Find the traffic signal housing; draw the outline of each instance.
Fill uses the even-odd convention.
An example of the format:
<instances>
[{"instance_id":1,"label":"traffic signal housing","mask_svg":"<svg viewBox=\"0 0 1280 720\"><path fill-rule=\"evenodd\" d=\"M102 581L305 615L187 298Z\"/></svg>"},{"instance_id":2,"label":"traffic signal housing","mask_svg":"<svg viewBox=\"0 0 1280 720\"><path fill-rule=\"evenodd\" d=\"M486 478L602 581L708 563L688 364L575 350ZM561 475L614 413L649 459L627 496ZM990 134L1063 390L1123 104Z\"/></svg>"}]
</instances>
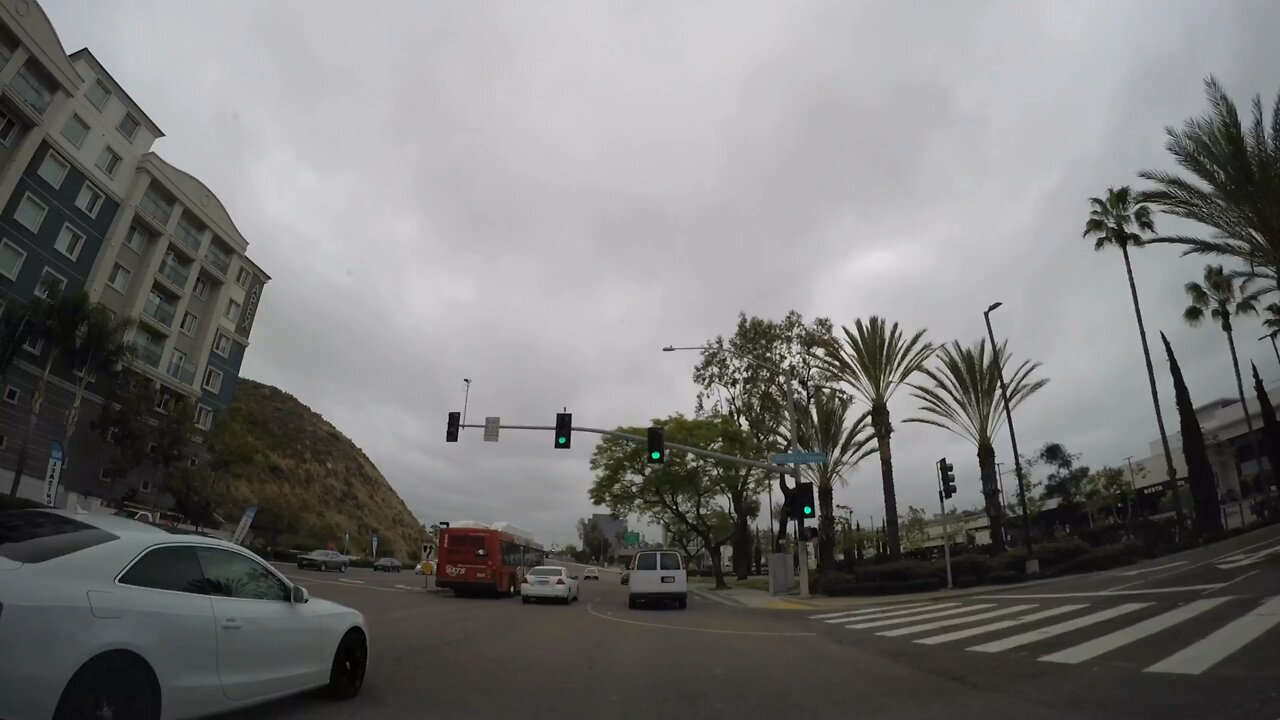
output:
<instances>
[{"instance_id":1,"label":"traffic signal housing","mask_svg":"<svg viewBox=\"0 0 1280 720\"><path fill-rule=\"evenodd\" d=\"M956 484L956 479L953 472L953 465L947 462L943 457L939 462L939 469L943 495L945 499L949 499L955 495L957 491Z\"/></svg>"},{"instance_id":2,"label":"traffic signal housing","mask_svg":"<svg viewBox=\"0 0 1280 720\"><path fill-rule=\"evenodd\" d=\"M446 442L458 442L461 420L461 412L449 412L446 433Z\"/></svg>"},{"instance_id":3,"label":"traffic signal housing","mask_svg":"<svg viewBox=\"0 0 1280 720\"><path fill-rule=\"evenodd\" d=\"M809 482L798 483L793 494L793 501L790 509L792 518L800 520L813 518L816 514L813 483Z\"/></svg>"},{"instance_id":4,"label":"traffic signal housing","mask_svg":"<svg viewBox=\"0 0 1280 720\"><path fill-rule=\"evenodd\" d=\"M665 431L664 427L652 426L648 428L647 437L647 461L652 464L659 463L663 463L665 459Z\"/></svg>"},{"instance_id":5,"label":"traffic signal housing","mask_svg":"<svg viewBox=\"0 0 1280 720\"><path fill-rule=\"evenodd\" d=\"M557 414L555 427L554 446L558 449L568 449L571 447L572 413L563 412Z\"/></svg>"}]
</instances>

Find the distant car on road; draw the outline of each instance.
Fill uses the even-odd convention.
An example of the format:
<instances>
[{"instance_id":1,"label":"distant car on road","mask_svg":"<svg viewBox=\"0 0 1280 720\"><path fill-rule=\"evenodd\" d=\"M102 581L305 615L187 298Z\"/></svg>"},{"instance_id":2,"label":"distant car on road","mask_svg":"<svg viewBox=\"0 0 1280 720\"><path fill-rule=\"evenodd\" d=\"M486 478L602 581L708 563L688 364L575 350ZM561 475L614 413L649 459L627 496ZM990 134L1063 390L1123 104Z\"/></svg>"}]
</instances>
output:
<instances>
[{"instance_id":1,"label":"distant car on road","mask_svg":"<svg viewBox=\"0 0 1280 720\"><path fill-rule=\"evenodd\" d=\"M373 563L372 568L375 572L380 571L400 573L401 569L401 564L398 559L388 557L384 557Z\"/></svg>"},{"instance_id":2,"label":"distant car on road","mask_svg":"<svg viewBox=\"0 0 1280 720\"><path fill-rule=\"evenodd\" d=\"M583 580L600 580L599 568L591 567L586 567L582 577Z\"/></svg>"},{"instance_id":3,"label":"distant car on road","mask_svg":"<svg viewBox=\"0 0 1280 720\"><path fill-rule=\"evenodd\" d=\"M352 698L361 691L368 659L367 628L359 611L314 598L254 554L229 542L195 535L171 533L159 527L112 515L33 509L0 513L0 648L23 648L24 652L0 652L0 717L16 720L32 718L186 718L226 712L326 685L335 698Z\"/></svg>"},{"instance_id":4,"label":"distant car on road","mask_svg":"<svg viewBox=\"0 0 1280 720\"><path fill-rule=\"evenodd\" d=\"M540 599L556 599L566 604L579 599L578 577L570 575L565 568L557 566L539 566L529 570L520 587L522 602L527 604Z\"/></svg>"},{"instance_id":5,"label":"distant car on road","mask_svg":"<svg viewBox=\"0 0 1280 720\"><path fill-rule=\"evenodd\" d=\"M335 551L325 550L314 550L305 554L300 554L297 558L297 568L302 569L314 568L323 571L336 570L340 572L345 572L350 563L348 558Z\"/></svg>"}]
</instances>

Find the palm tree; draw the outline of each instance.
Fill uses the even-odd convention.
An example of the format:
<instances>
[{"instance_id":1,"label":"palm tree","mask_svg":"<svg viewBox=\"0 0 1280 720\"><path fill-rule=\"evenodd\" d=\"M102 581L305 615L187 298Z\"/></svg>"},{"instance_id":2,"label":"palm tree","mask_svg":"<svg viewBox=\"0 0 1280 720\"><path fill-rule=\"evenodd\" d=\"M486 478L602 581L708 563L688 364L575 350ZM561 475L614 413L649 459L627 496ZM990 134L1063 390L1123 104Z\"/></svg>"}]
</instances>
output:
<instances>
[{"instance_id":1,"label":"palm tree","mask_svg":"<svg viewBox=\"0 0 1280 720\"><path fill-rule=\"evenodd\" d=\"M95 304L89 307L80 332L72 346L64 349L71 367L75 368L76 378L74 397L66 418L63 441L64 447L69 447L77 422L85 388L90 381L100 373L116 372L125 361L132 357L133 345L124 339L132 324L131 319L118 317L104 306Z\"/></svg>"},{"instance_id":2,"label":"palm tree","mask_svg":"<svg viewBox=\"0 0 1280 720\"><path fill-rule=\"evenodd\" d=\"M875 436L869 429L869 413L865 412L849 421L854 398L842 392L829 390L816 391L810 413L798 417L799 446L826 454L826 462L804 466L804 470L817 487L819 510L818 562L820 570L826 571L835 567L835 524L833 490L836 483L847 484L844 472L875 451L866 449Z\"/></svg>"},{"instance_id":3,"label":"palm tree","mask_svg":"<svg viewBox=\"0 0 1280 720\"><path fill-rule=\"evenodd\" d=\"M69 349L75 347L90 314L90 304L87 293L80 291L64 293L53 287L47 287L45 296L32 301L29 314L31 337L40 340L46 349L45 360L40 377L32 396L27 426L20 446L9 495L16 496L26 464L30 444L41 410L49 378L58 357Z\"/></svg>"},{"instance_id":4,"label":"palm tree","mask_svg":"<svg viewBox=\"0 0 1280 720\"><path fill-rule=\"evenodd\" d=\"M1280 363L1280 347L1277 347L1276 337L1280 335L1280 303L1273 302L1261 309L1266 314L1261 323L1269 330L1260 340L1265 339L1269 339L1273 347L1278 363ZM1254 300L1259 293L1255 293L1249 297Z\"/></svg>"},{"instance_id":5,"label":"palm tree","mask_svg":"<svg viewBox=\"0 0 1280 720\"><path fill-rule=\"evenodd\" d=\"M997 552L1005 550L1004 519L995 459L994 438L1005 422L1001 398L1000 372L1009 362L1006 347L1008 342L1003 342L988 356L985 338L972 347L964 347L957 341L940 347L937 354L939 365L938 369L922 368L921 372L932 381L933 386L911 384L913 395L923 403L920 409L927 417L908 418L905 422L917 422L941 427L965 438L976 446L985 507L990 522L992 543ZM1048 383L1048 379L1031 380L1031 376L1041 364L1023 361L1007 379L1010 408L1016 407Z\"/></svg>"},{"instance_id":6,"label":"palm tree","mask_svg":"<svg viewBox=\"0 0 1280 720\"><path fill-rule=\"evenodd\" d=\"M1129 254L1129 247L1142 247L1145 242L1143 234L1156 232L1149 206L1136 201L1129 186L1108 189L1106 200L1094 197L1089 200L1092 207L1083 232L1083 238L1095 237L1094 251L1100 251L1110 246L1118 247L1122 254L1129 284L1160 437L1170 486L1176 487L1176 472L1162 415L1156 381ZM1175 509L1179 528L1183 522L1181 505L1175 492Z\"/></svg>"},{"instance_id":7,"label":"palm tree","mask_svg":"<svg viewBox=\"0 0 1280 720\"><path fill-rule=\"evenodd\" d=\"M1247 292L1249 280L1244 280L1238 287L1233 277L1225 272L1223 265L1205 265L1203 283L1187 282L1185 289L1191 304L1183 311L1183 319L1191 326L1199 326L1206 315L1219 322L1221 328L1227 337L1239 397L1245 418L1258 475L1261 475L1261 456L1243 387L1231 320L1232 316L1257 315L1257 308Z\"/></svg>"},{"instance_id":8,"label":"palm tree","mask_svg":"<svg viewBox=\"0 0 1280 720\"><path fill-rule=\"evenodd\" d=\"M1181 129L1166 127L1166 147L1177 163L1200 183L1165 171L1143 170L1138 176L1155 183L1156 187L1141 194L1140 201L1154 205L1162 212L1199 223L1215 231L1210 239L1187 236L1160 237L1148 241L1186 246L1183 254L1220 255L1238 259L1251 268L1238 274L1265 280L1268 291L1276 289L1280 271L1280 141L1280 94L1272 110L1269 135L1260 94L1253 97L1250 127L1245 131L1235 104L1212 75L1203 82L1211 110L1203 116L1186 119Z\"/></svg>"},{"instance_id":9,"label":"palm tree","mask_svg":"<svg viewBox=\"0 0 1280 720\"><path fill-rule=\"evenodd\" d=\"M0 304L0 377L4 376L16 355L17 349L27 342L31 325L28 317L30 305L11 300Z\"/></svg>"},{"instance_id":10,"label":"palm tree","mask_svg":"<svg viewBox=\"0 0 1280 720\"><path fill-rule=\"evenodd\" d=\"M885 506L885 522L888 553L893 558L900 557L901 551L890 439L892 428L888 403L895 391L929 359L935 347L923 338L926 330L921 330L908 338L904 337L897 323L889 324L880 316L873 316L866 322L857 319L853 330L842 326L843 337L829 341L818 357L821 368L831 376L847 383L868 406L881 466Z\"/></svg>"}]
</instances>

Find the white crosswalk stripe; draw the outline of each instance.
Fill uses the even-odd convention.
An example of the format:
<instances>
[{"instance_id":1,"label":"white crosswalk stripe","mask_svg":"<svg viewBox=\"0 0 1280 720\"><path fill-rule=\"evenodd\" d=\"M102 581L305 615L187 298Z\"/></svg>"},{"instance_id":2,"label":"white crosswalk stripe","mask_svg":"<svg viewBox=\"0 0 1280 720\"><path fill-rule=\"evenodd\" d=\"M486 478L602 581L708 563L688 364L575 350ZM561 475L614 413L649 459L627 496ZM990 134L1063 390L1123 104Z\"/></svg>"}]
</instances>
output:
<instances>
[{"instance_id":1,"label":"white crosswalk stripe","mask_svg":"<svg viewBox=\"0 0 1280 720\"><path fill-rule=\"evenodd\" d=\"M883 636L893 637L924 632L951 626L997 617L1035 608L1034 604L1010 606L978 614L938 621L880 632L876 634Z\"/></svg>"},{"instance_id":2,"label":"white crosswalk stripe","mask_svg":"<svg viewBox=\"0 0 1280 720\"><path fill-rule=\"evenodd\" d=\"M929 610L960 606L960 603L954 602L947 603L931 603L911 609L901 609L858 616L850 618L840 618L824 621L828 623L845 623L912 614Z\"/></svg>"},{"instance_id":3,"label":"white crosswalk stripe","mask_svg":"<svg viewBox=\"0 0 1280 720\"><path fill-rule=\"evenodd\" d=\"M1145 672L1188 674L1200 674L1254 640L1280 622L1280 595L1269 599L1250 612L1240 617L1199 641L1147 668Z\"/></svg>"},{"instance_id":4,"label":"white crosswalk stripe","mask_svg":"<svg viewBox=\"0 0 1280 720\"><path fill-rule=\"evenodd\" d=\"M1089 641L1039 658L1042 661L1069 664L1075 664L1087 660L1146 637L1173 626L1211 609L1231 599L1231 596L1194 601L1170 611Z\"/></svg>"},{"instance_id":5,"label":"white crosswalk stripe","mask_svg":"<svg viewBox=\"0 0 1280 720\"><path fill-rule=\"evenodd\" d=\"M970 652L1003 653L1027 647L1040 662L1074 666L1126 648L1126 654L1118 660L1123 666L1140 667L1155 660L1143 672L1197 675L1208 671L1280 625L1280 595L1257 604L1239 595L1178 601L1170 599L1133 602L1101 604L1075 603L1043 608L1035 602L1004 606L996 602L921 602L824 613L808 618L814 621L836 624L853 631L868 630L881 637L922 636L912 642L932 646L982 636L994 639L964 648ZM1204 630L1189 637L1187 646L1162 659L1152 649L1158 647L1166 654L1172 647L1148 644L1144 650L1141 641L1180 625L1203 622ZM1052 648L1036 644L1063 636ZM1145 652L1147 656L1135 664L1133 657ZM1017 627L1013 635L1001 632Z\"/></svg>"},{"instance_id":6,"label":"white crosswalk stripe","mask_svg":"<svg viewBox=\"0 0 1280 720\"><path fill-rule=\"evenodd\" d=\"M915 622L922 620L973 612L977 610L994 607L993 603L971 605L904 617L876 620L847 626L848 629L863 629Z\"/></svg>"}]
</instances>

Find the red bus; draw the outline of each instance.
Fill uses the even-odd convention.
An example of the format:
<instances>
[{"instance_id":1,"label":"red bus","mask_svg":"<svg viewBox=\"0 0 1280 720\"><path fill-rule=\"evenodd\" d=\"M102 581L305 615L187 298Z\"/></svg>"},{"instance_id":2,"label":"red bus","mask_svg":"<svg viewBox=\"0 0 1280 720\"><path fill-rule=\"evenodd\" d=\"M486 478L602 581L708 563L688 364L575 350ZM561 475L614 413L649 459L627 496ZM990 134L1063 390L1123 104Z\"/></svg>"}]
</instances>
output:
<instances>
[{"instance_id":1,"label":"red bus","mask_svg":"<svg viewBox=\"0 0 1280 720\"><path fill-rule=\"evenodd\" d=\"M458 596L483 592L495 592L512 596L518 595L520 584L527 570L542 563L545 557L542 546L532 540L531 534L508 523L489 524L471 521L460 521L441 528L439 538L438 561L436 567L436 585L440 588L452 589Z\"/></svg>"}]
</instances>

